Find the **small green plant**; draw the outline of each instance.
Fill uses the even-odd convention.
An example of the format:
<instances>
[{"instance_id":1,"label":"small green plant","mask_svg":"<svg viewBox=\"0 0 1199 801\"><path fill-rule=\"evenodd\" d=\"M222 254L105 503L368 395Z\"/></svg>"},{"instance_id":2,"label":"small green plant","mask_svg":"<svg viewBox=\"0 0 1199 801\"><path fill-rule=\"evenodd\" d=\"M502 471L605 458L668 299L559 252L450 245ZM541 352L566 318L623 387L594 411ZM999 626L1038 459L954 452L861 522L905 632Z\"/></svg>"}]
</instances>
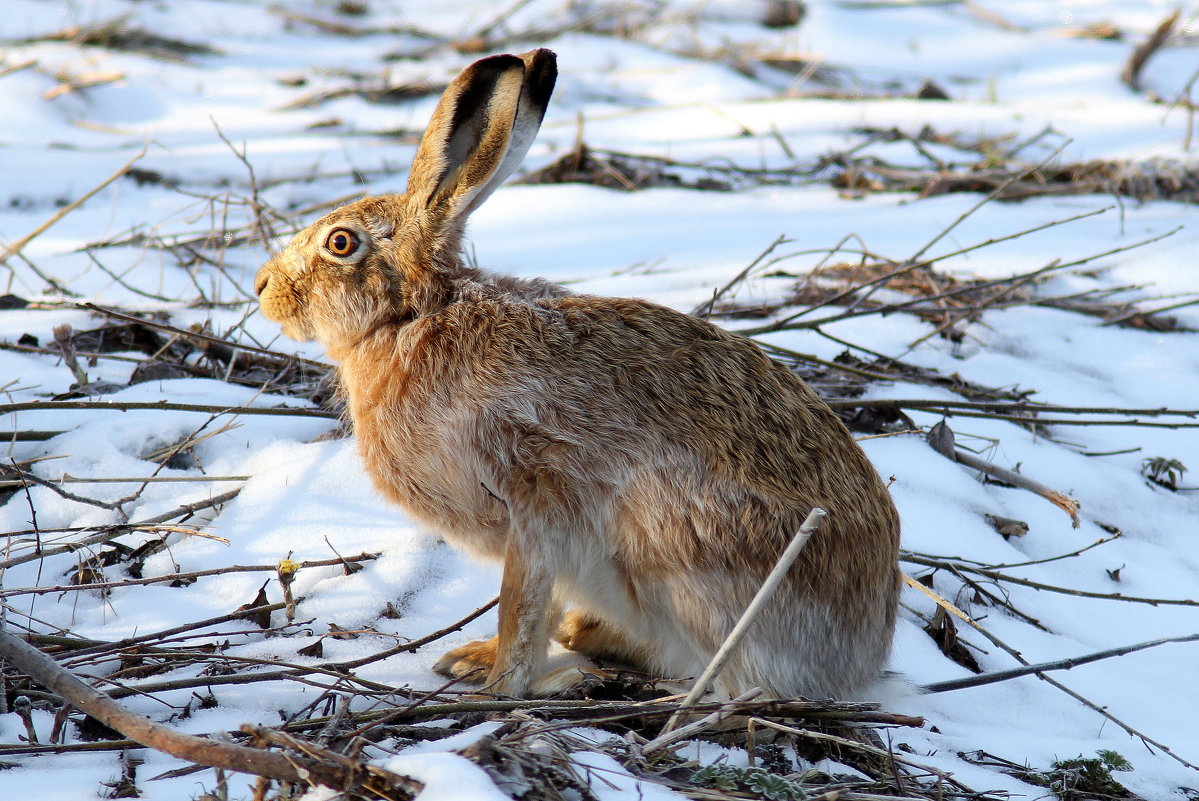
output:
<instances>
[{"instance_id":1,"label":"small green plant","mask_svg":"<svg viewBox=\"0 0 1199 801\"><path fill-rule=\"evenodd\" d=\"M1112 776L1113 772L1132 771L1132 765L1119 753L1109 750L1098 750L1096 758L1085 758L1081 755L1071 759L1055 761L1051 766L1051 770L1043 775L1048 780L1047 785L1061 801L1081 801L1093 799L1126 799L1134 796Z\"/></svg>"},{"instance_id":2,"label":"small green plant","mask_svg":"<svg viewBox=\"0 0 1199 801\"><path fill-rule=\"evenodd\" d=\"M804 801L808 796L800 786L784 778L757 767L737 767L725 765L709 765L695 772L692 778L694 782L703 786L726 792L739 791L753 793L770 801Z\"/></svg>"},{"instance_id":3,"label":"small green plant","mask_svg":"<svg viewBox=\"0 0 1199 801\"><path fill-rule=\"evenodd\" d=\"M1168 459L1164 457L1152 457L1142 460L1141 473L1151 482L1171 491L1178 491L1180 482L1187 469L1183 463L1176 459Z\"/></svg>"}]
</instances>

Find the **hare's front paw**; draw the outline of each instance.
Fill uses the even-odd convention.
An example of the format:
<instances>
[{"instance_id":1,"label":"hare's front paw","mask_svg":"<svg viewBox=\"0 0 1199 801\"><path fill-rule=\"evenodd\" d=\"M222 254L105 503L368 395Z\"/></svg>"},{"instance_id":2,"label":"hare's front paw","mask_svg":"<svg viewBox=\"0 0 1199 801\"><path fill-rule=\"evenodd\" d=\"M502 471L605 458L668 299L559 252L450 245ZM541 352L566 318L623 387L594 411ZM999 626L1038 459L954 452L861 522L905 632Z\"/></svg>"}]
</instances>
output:
<instances>
[{"instance_id":1,"label":"hare's front paw","mask_svg":"<svg viewBox=\"0 0 1199 801\"><path fill-rule=\"evenodd\" d=\"M451 650L444 654L433 666L434 671L446 677L468 680L477 683L483 683L495 664L498 645L498 636L485 641L475 641Z\"/></svg>"}]
</instances>

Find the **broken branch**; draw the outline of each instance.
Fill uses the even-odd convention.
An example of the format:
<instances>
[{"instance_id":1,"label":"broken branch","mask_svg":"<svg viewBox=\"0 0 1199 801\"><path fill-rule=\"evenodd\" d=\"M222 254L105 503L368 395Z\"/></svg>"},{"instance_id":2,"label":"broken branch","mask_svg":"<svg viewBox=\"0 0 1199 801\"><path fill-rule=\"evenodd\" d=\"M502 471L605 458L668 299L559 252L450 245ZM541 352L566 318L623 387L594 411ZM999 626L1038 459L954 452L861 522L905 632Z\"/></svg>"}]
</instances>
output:
<instances>
[{"instance_id":1,"label":"broken branch","mask_svg":"<svg viewBox=\"0 0 1199 801\"><path fill-rule=\"evenodd\" d=\"M339 790L352 786L363 786L386 798L412 799L423 788L423 784L412 779L374 766L298 755L291 755L217 741L186 734L133 713L59 666L55 661L0 627L0 653L6 661L26 674L35 682L53 691L73 706L141 744L188 762L292 782L330 787Z\"/></svg>"},{"instance_id":2,"label":"broken branch","mask_svg":"<svg viewBox=\"0 0 1199 801\"><path fill-rule=\"evenodd\" d=\"M1080 656L1036 664L1032 664L1001 671L997 671L951 680L924 685L921 690L928 693L939 693L1000 682L1045 671L1068 670L1074 667L1105 659L1124 655L1170 643L1190 642L1199 640L1199 633L1179 637L1165 638L1109 649Z\"/></svg>"}]
</instances>

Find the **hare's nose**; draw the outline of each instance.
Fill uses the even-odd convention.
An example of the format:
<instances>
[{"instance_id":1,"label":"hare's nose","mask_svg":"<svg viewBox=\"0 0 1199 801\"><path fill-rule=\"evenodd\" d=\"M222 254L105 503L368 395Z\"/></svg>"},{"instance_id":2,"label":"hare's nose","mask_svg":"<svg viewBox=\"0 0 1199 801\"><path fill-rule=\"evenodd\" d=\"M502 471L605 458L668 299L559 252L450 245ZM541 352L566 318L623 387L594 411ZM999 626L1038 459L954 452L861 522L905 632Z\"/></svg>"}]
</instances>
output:
<instances>
[{"instance_id":1,"label":"hare's nose","mask_svg":"<svg viewBox=\"0 0 1199 801\"><path fill-rule=\"evenodd\" d=\"M256 295L260 296L269 282L269 275L261 272L255 279L254 289Z\"/></svg>"}]
</instances>

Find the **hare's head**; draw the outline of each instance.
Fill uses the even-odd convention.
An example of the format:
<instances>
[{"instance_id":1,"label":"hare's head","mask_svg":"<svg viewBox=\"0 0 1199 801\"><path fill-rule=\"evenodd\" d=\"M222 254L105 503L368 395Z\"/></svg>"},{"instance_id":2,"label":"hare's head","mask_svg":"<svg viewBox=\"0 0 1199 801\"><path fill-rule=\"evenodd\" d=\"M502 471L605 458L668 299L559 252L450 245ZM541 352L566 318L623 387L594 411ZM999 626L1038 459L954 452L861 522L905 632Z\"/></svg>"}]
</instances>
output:
<instances>
[{"instance_id":1,"label":"hare's head","mask_svg":"<svg viewBox=\"0 0 1199 801\"><path fill-rule=\"evenodd\" d=\"M455 275L461 270L460 250L465 218L517 168L536 134L556 80L555 54L543 48L520 56L497 55L474 62L445 90L418 149L404 194L365 198L332 212L296 235L290 244L261 268L254 283L264 315L282 325L285 334L299 340L317 340L328 347L349 346L382 324L413 319L436 311L449 297Z\"/></svg>"}]
</instances>

